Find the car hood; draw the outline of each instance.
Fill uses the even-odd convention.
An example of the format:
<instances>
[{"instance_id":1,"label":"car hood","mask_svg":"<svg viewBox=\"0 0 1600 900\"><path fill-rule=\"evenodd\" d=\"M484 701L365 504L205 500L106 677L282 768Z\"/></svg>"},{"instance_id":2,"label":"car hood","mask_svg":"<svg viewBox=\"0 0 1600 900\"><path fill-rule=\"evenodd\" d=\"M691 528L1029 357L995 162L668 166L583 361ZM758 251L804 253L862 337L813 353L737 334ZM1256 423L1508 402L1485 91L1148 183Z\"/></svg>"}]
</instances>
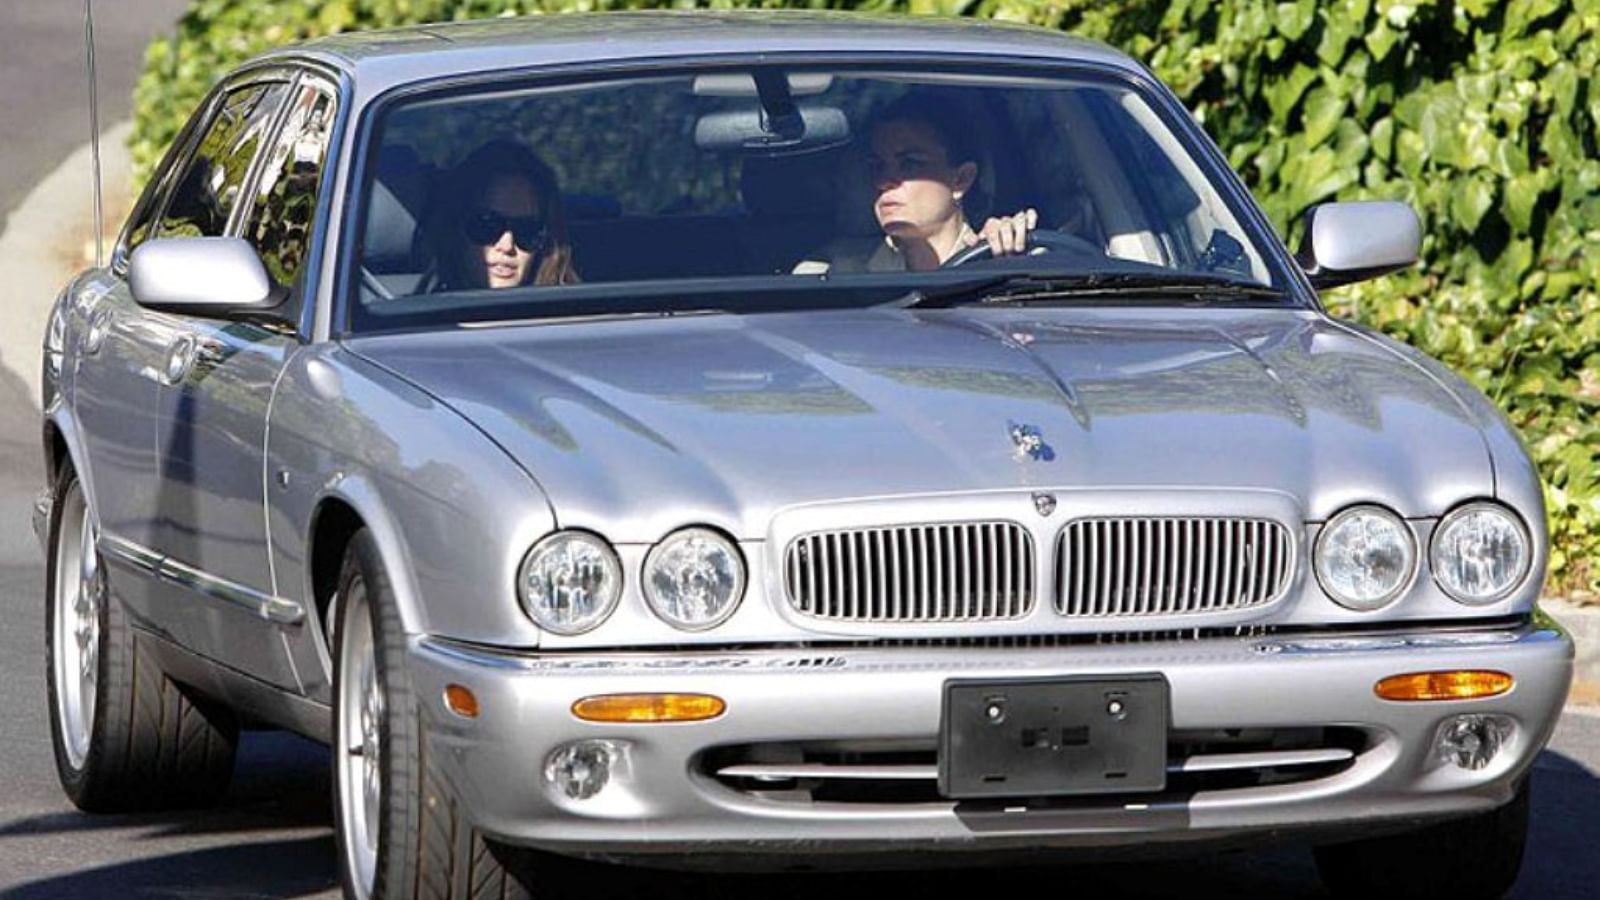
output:
<instances>
[{"instance_id":1,"label":"car hood","mask_svg":"<svg viewBox=\"0 0 1600 900\"><path fill-rule=\"evenodd\" d=\"M897 495L995 490L1166 489L1272 490L1291 496L1311 521L1357 501L1383 503L1410 517L1436 516L1463 499L1493 494L1493 470L1482 427L1459 392L1472 389L1431 374L1386 341L1305 310L960 308L947 310L864 310L565 322L357 338L348 347L410 380L462 413L525 468L547 494L562 526L594 528L621 542L648 542L685 523L709 523L751 540L764 536L774 511L800 503ZM1030 455L1016 438L1031 431L1043 443Z\"/></svg>"}]
</instances>

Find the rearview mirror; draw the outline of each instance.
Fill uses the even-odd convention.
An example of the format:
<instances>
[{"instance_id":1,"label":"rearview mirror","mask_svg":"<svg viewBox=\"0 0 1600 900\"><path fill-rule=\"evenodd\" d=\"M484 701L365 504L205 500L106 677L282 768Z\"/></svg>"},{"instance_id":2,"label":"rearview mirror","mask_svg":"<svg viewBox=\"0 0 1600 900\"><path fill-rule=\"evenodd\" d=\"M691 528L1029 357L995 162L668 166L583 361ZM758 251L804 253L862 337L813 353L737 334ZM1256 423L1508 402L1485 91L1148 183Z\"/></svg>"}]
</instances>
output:
<instances>
[{"instance_id":1,"label":"rearview mirror","mask_svg":"<svg viewBox=\"0 0 1600 900\"><path fill-rule=\"evenodd\" d=\"M776 128L761 109L727 110L702 115L695 123L694 140L698 149L716 152L771 153L807 152L843 145L850 141L849 122L841 109L828 106L802 107L793 107L797 115L788 128Z\"/></svg>"},{"instance_id":2,"label":"rearview mirror","mask_svg":"<svg viewBox=\"0 0 1600 900\"><path fill-rule=\"evenodd\" d=\"M1306 214L1304 238L1296 257L1315 287L1321 290L1374 278L1415 264L1419 258L1421 239L1420 222L1414 210L1406 203L1394 201L1363 201L1324 204L1312 207Z\"/></svg>"},{"instance_id":3,"label":"rearview mirror","mask_svg":"<svg viewBox=\"0 0 1600 900\"><path fill-rule=\"evenodd\" d=\"M163 311L204 316L236 316L267 311L279 306L285 296L274 284L252 245L238 237L173 237L150 240L135 248L129 262L129 280L133 298L142 306Z\"/></svg>"}]
</instances>

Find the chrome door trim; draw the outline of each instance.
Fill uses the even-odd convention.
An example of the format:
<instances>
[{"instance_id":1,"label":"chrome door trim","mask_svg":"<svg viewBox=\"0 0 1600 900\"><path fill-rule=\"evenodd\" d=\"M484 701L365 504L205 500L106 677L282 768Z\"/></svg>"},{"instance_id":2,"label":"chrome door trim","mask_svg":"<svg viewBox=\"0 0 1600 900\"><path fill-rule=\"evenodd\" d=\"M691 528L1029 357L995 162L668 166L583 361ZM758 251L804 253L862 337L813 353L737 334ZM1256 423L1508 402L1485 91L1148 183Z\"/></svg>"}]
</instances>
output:
<instances>
[{"instance_id":1,"label":"chrome door trim","mask_svg":"<svg viewBox=\"0 0 1600 900\"><path fill-rule=\"evenodd\" d=\"M243 585L211 575L199 569L162 555L157 551L118 537L102 534L98 542L102 554L109 560L130 567L158 580L189 589L204 596L247 611L276 624L297 625L305 619L305 612L302 605L294 601L264 593Z\"/></svg>"}]
</instances>

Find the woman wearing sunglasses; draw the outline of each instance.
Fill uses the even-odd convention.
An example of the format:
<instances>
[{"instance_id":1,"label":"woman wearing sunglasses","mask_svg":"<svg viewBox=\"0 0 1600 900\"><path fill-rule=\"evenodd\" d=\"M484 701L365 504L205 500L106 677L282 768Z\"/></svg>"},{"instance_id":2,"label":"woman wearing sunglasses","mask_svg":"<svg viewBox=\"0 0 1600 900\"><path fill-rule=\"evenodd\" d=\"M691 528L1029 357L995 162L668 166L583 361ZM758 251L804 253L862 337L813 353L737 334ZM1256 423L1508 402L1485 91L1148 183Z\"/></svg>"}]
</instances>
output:
<instances>
[{"instance_id":1,"label":"woman wearing sunglasses","mask_svg":"<svg viewBox=\"0 0 1600 900\"><path fill-rule=\"evenodd\" d=\"M448 289L503 288L527 285L573 284L580 280L574 267L561 196L554 173L532 150L511 140L495 140L476 149L454 168L447 182L450 214L446 216L444 250L440 258L444 285Z\"/></svg>"}]
</instances>

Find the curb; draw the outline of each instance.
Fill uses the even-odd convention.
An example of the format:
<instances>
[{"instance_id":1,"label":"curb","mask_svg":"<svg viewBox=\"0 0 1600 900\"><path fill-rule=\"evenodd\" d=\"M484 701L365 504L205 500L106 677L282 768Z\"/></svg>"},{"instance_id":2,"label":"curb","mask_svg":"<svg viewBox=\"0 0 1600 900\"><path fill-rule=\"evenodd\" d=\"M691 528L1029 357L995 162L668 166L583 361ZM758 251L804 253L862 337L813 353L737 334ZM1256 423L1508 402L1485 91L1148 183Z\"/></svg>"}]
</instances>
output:
<instances>
[{"instance_id":1,"label":"curb","mask_svg":"<svg viewBox=\"0 0 1600 900\"><path fill-rule=\"evenodd\" d=\"M87 142L68 156L11 211L0 239L0 262L8 297L0 306L0 367L10 371L26 385L30 402L36 410L39 403L43 337L50 306L71 274L84 267L85 248L93 255L93 156ZM126 146L132 124L124 120L101 133L100 142L105 226L113 235L105 242L108 252L124 211L128 208L131 185L131 159Z\"/></svg>"},{"instance_id":2,"label":"curb","mask_svg":"<svg viewBox=\"0 0 1600 900\"><path fill-rule=\"evenodd\" d=\"M1571 636L1575 650L1573 673L1573 686L1569 703L1581 702L1590 705L1600 703L1600 606L1580 606L1559 598L1547 598L1540 601L1540 608L1563 626Z\"/></svg>"}]
</instances>

